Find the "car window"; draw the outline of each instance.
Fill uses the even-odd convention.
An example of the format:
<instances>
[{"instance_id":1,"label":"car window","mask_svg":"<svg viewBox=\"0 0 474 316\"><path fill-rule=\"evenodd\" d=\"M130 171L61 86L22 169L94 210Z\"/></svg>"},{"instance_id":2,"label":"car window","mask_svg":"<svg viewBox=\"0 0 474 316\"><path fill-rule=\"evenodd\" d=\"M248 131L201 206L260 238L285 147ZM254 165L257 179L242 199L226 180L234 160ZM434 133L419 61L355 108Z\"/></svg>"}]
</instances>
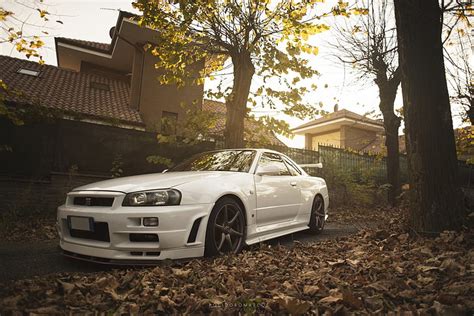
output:
<instances>
[{"instance_id":1,"label":"car window","mask_svg":"<svg viewBox=\"0 0 474 316\"><path fill-rule=\"evenodd\" d=\"M225 150L221 151L201 153L192 157L188 160L173 167L168 171L224 171L245 172L249 171L255 156L255 151L251 150Z\"/></svg>"},{"instance_id":2,"label":"car window","mask_svg":"<svg viewBox=\"0 0 474 316\"><path fill-rule=\"evenodd\" d=\"M286 157L282 157L288 168L292 176L297 176L301 175L301 171L288 159Z\"/></svg>"},{"instance_id":3,"label":"car window","mask_svg":"<svg viewBox=\"0 0 474 316\"><path fill-rule=\"evenodd\" d=\"M272 153L263 153L259 161L258 168L265 168L266 166L273 165L277 167L280 171L279 175L290 175L290 173L287 167L281 158L280 155Z\"/></svg>"}]
</instances>

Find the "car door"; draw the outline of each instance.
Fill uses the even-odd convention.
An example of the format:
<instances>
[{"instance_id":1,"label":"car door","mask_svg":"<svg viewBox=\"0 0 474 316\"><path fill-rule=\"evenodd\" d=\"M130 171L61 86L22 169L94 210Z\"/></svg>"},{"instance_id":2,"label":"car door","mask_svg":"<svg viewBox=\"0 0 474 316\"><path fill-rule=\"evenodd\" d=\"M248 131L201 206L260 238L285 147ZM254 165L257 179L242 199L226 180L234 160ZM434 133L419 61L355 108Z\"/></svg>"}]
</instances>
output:
<instances>
[{"instance_id":1,"label":"car door","mask_svg":"<svg viewBox=\"0 0 474 316\"><path fill-rule=\"evenodd\" d=\"M298 213L301 205L300 190L297 183L282 159L277 153L266 152L261 155L256 169L255 180L257 207L256 213L257 219L257 227L283 222L290 221L294 219Z\"/></svg>"}]
</instances>

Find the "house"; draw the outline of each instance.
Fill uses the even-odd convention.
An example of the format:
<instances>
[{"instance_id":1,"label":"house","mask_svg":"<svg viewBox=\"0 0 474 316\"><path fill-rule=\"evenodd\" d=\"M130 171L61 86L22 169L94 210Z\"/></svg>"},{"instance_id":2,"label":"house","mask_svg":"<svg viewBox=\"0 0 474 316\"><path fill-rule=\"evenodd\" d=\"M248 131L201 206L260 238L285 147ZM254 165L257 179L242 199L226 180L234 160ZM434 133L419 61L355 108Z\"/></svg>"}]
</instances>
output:
<instances>
[{"instance_id":1,"label":"house","mask_svg":"<svg viewBox=\"0 0 474 316\"><path fill-rule=\"evenodd\" d=\"M274 133L268 130L256 120L252 118L247 118L244 123L244 138L251 146L268 145L280 147L286 147L286 145L276 137ZM226 111L226 105L222 102L212 100L204 99L202 107L203 111L211 112L215 114L215 119L214 126L210 129L210 133L214 135L223 135L225 127Z\"/></svg>"},{"instance_id":2,"label":"house","mask_svg":"<svg viewBox=\"0 0 474 316\"><path fill-rule=\"evenodd\" d=\"M157 58L143 49L145 44L156 42L158 33L152 29L140 27L133 19L134 15L120 10L116 25L110 29L111 43L100 43L59 37L55 38L56 53L58 67L62 70L69 70L75 73L83 74L89 77L86 88L103 91L103 93L127 90L127 98L125 106L132 112L140 116L143 127L150 131L161 131L161 122L163 117L178 120L183 120L185 111L180 105L181 103L202 105L203 95L203 85L188 85L180 90L174 85L160 85L157 78L162 72L154 68ZM193 70L197 72L203 68L205 61L196 64Z\"/></svg>"},{"instance_id":3,"label":"house","mask_svg":"<svg viewBox=\"0 0 474 316\"><path fill-rule=\"evenodd\" d=\"M328 145L340 148L345 148L360 151L368 151L377 152L381 151L384 140L383 132L384 132L383 122L377 120L371 119L345 109L339 110L335 109L335 111L322 117L296 127L292 129L293 133L305 136L305 148L318 151L318 145Z\"/></svg>"},{"instance_id":4,"label":"house","mask_svg":"<svg viewBox=\"0 0 474 316\"><path fill-rule=\"evenodd\" d=\"M382 153L386 153L385 142L385 134L382 120L374 120L345 109L339 110L336 111L309 122L293 128L292 132L296 134L305 136L305 148L318 151L318 145L327 145L339 148L351 149L361 152ZM474 128L470 126L454 129L454 136L455 136L459 160L472 163L474 155L474 151L473 146L469 144L474 138ZM400 154L406 154L406 142L405 135L399 135L399 150Z\"/></svg>"},{"instance_id":5,"label":"house","mask_svg":"<svg viewBox=\"0 0 474 316\"><path fill-rule=\"evenodd\" d=\"M180 88L175 85L161 85L157 79L162 71L153 67L158 59L143 49L145 43L153 43L157 38L157 32L151 29L139 27L131 13L120 11L116 25L110 29L111 43L100 43L59 37L55 38L56 53L58 67L47 65L39 65L35 63L0 55L0 78L16 93L6 98L12 105L38 105L53 109L64 114L64 118L99 124L110 124L124 128L169 134L181 132L175 128L186 119L186 105L218 113L218 121L213 131L218 137L222 137L225 124L225 105L220 102L203 99L203 85L190 84ZM269 144L285 146L272 132L255 136L266 140ZM192 68L196 72L205 67L205 61L195 63ZM246 125L258 123L249 119Z\"/></svg>"},{"instance_id":6,"label":"house","mask_svg":"<svg viewBox=\"0 0 474 316\"><path fill-rule=\"evenodd\" d=\"M161 85L157 79L160 73L154 66L156 59L143 51L143 44L156 41L156 31L138 27L128 12L120 12L115 26L111 30L111 43L101 43L65 38L56 38L56 53L58 66L42 65L26 60L0 55L0 78L8 87L8 93L2 97L8 107L19 111L25 119L25 125L16 125L4 116L0 115L0 196L10 196L0 203L1 210L24 210L30 212L37 210L52 210L63 202L65 194L74 187L115 176L122 176L163 171L171 163L176 163L197 153L218 148L220 142L204 139L196 144L166 144L157 142L157 133L181 135L179 128L186 119L186 108L181 104L192 105L199 111L213 111L217 119L211 131L215 139L223 137L226 109L222 102L203 99L203 86L187 85L180 89L172 85ZM281 146L285 145L272 133L259 127L258 133L248 134L247 140L251 142L263 140L268 144ZM252 131L258 122L248 118L244 126ZM194 65L191 70L197 71L205 66L205 60Z\"/></svg>"}]
</instances>

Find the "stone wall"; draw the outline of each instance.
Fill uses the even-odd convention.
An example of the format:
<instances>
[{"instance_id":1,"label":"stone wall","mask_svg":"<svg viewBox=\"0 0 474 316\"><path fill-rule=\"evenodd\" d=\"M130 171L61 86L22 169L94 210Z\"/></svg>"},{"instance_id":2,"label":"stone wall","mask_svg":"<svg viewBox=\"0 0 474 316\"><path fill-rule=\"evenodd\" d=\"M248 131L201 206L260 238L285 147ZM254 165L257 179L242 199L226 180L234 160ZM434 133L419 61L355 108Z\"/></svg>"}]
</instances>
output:
<instances>
[{"instance_id":1,"label":"stone wall","mask_svg":"<svg viewBox=\"0 0 474 316\"><path fill-rule=\"evenodd\" d=\"M2 175L0 177L0 185L1 211L2 215L7 215L24 216L41 213L42 215L49 216L55 213L58 206L64 203L66 194L74 188L86 184L106 179L108 178L92 175L70 173L72 174L52 172L49 176L40 178Z\"/></svg>"}]
</instances>

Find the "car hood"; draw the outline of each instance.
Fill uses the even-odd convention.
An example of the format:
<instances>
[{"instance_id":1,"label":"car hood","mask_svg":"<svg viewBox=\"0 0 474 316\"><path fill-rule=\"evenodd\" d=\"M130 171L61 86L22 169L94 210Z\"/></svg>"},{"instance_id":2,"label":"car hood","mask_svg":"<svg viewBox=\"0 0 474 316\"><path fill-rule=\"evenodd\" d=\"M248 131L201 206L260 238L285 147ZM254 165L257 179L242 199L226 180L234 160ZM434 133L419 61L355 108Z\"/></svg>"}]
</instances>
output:
<instances>
[{"instance_id":1,"label":"car hood","mask_svg":"<svg viewBox=\"0 0 474 316\"><path fill-rule=\"evenodd\" d=\"M231 172L213 171L191 171L187 172L173 172L150 174L141 175L118 178L102 181L78 187L72 191L82 191L86 190L95 191L116 191L125 193L155 189L170 188L199 179L208 178L216 178L230 173Z\"/></svg>"}]
</instances>

